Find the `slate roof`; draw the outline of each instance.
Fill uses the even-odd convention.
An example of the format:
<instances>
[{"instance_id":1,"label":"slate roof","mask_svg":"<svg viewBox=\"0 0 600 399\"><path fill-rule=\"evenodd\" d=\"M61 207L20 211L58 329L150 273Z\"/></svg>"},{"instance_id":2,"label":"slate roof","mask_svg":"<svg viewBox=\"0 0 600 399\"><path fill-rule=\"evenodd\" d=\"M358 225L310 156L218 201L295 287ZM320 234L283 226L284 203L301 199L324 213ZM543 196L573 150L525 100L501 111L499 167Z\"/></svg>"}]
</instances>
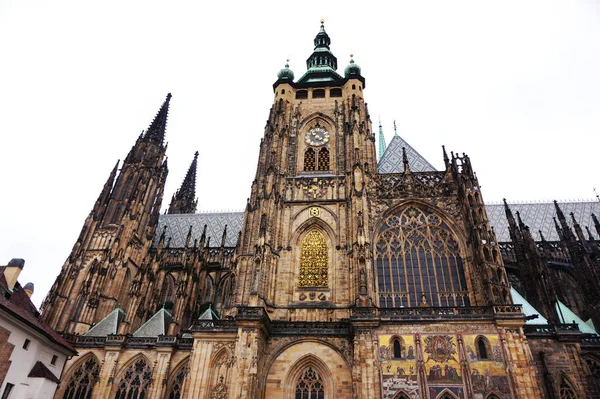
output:
<instances>
[{"instance_id":1,"label":"slate roof","mask_svg":"<svg viewBox=\"0 0 600 399\"><path fill-rule=\"evenodd\" d=\"M402 156L402 147L405 148L409 164L410 171L417 172L435 171L436 169L410 145L403 139L399 136L395 135L390 142L378 163L378 167L379 173L404 173L404 166Z\"/></svg>"},{"instance_id":2,"label":"slate roof","mask_svg":"<svg viewBox=\"0 0 600 399\"><path fill-rule=\"evenodd\" d=\"M553 202L541 202L539 203L524 203L508 204L513 213L519 212L524 223L529 226L530 230L536 241L542 240L539 236L538 230L541 230L544 236L547 241L560 241L554 225L553 218L556 214ZM600 202L596 201L583 201L579 202L559 202L559 206L567 218L567 221L572 228L571 218L569 215L572 211L576 219L585 232L585 226L589 226L590 230L594 231L594 226L591 214L600 215ZM490 223L494 228L497 238L499 242L509 242L510 238L508 230L508 222L506 218L503 204L487 204L486 209Z\"/></svg>"},{"instance_id":3,"label":"slate roof","mask_svg":"<svg viewBox=\"0 0 600 399\"><path fill-rule=\"evenodd\" d=\"M107 315L89 330L83 334L84 336L105 337L110 334L117 334L119 325L126 315L124 311L119 308L115 308L114 310Z\"/></svg>"},{"instance_id":4,"label":"slate roof","mask_svg":"<svg viewBox=\"0 0 600 399\"><path fill-rule=\"evenodd\" d=\"M167 335L169 324L173 321L173 317L166 309L162 308L157 312L137 330L132 334L135 337L156 337L160 335Z\"/></svg>"},{"instance_id":5,"label":"slate roof","mask_svg":"<svg viewBox=\"0 0 600 399\"><path fill-rule=\"evenodd\" d=\"M518 304L522 305L523 313L527 316L537 315L538 317L534 319L530 319L526 320L526 324L548 324L548 321L541 314L538 310L537 310L522 296L512 287L510 289L514 304Z\"/></svg>"},{"instance_id":6,"label":"slate roof","mask_svg":"<svg viewBox=\"0 0 600 399\"><path fill-rule=\"evenodd\" d=\"M77 353L71 345L59 334L48 326L41 318L39 312L28 296L17 281L11 293L9 289L4 274L5 266L0 266L0 309L6 312L29 327L39 332L50 341L60 346L73 355Z\"/></svg>"},{"instance_id":7,"label":"slate roof","mask_svg":"<svg viewBox=\"0 0 600 399\"><path fill-rule=\"evenodd\" d=\"M160 215L154 243L156 247L165 226L166 226L165 239L165 246L171 237L170 248L180 248L185 246L186 239L190 226L192 226L192 233L191 246L196 238L199 242L205 223L207 226L207 240L210 236L210 246L220 246L223 232L226 224L227 226L227 234L225 246L233 247L237 244L238 234L242 230L243 216L243 212L226 212L222 213L173 214Z\"/></svg>"}]
</instances>

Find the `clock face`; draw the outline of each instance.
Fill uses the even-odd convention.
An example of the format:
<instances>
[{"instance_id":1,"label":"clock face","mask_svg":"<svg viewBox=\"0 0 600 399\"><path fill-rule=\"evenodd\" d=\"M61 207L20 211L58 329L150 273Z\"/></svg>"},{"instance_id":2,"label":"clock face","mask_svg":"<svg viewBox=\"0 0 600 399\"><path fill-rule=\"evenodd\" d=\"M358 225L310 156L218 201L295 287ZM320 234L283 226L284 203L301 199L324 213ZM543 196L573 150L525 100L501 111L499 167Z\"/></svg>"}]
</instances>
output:
<instances>
[{"instance_id":1,"label":"clock face","mask_svg":"<svg viewBox=\"0 0 600 399\"><path fill-rule=\"evenodd\" d=\"M326 129L317 126L312 128L306 133L305 138L305 142L310 145L315 146L321 146L329 141L329 134Z\"/></svg>"}]
</instances>

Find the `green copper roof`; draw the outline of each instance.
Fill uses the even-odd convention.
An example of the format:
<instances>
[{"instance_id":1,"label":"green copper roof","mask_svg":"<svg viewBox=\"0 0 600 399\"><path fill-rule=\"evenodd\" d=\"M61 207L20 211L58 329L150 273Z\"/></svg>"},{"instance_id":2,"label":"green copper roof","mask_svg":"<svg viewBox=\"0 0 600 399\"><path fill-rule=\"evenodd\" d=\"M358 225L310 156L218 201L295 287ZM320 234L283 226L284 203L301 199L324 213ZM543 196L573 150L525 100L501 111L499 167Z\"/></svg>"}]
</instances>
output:
<instances>
[{"instance_id":1,"label":"green copper roof","mask_svg":"<svg viewBox=\"0 0 600 399\"><path fill-rule=\"evenodd\" d=\"M384 153L386 148L386 144L382 128L381 121L379 124L379 142L378 161L380 161Z\"/></svg>"},{"instance_id":2,"label":"green copper roof","mask_svg":"<svg viewBox=\"0 0 600 399\"><path fill-rule=\"evenodd\" d=\"M337 58L330 52L330 39L324 28L324 21L322 20L319 32L314 40L314 50L310 57L306 60L307 66L307 72L297 81L301 83L335 81L343 79L336 71L337 69Z\"/></svg>"}]
</instances>

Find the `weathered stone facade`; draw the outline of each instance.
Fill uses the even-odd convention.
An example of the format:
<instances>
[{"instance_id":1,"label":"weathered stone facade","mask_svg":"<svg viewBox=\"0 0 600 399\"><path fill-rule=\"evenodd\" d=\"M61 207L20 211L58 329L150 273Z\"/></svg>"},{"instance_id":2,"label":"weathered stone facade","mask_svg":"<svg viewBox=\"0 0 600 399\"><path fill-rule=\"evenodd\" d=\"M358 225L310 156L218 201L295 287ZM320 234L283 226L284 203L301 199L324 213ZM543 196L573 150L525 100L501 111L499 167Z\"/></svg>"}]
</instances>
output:
<instances>
[{"instance_id":1,"label":"weathered stone facade","mask_svg":"<svg viewBox=\"0 0 600 399\"><path fill-rule=\"evenodd\" d=\"M149 130L136 143L117 177L114 169L55 285L44 304L44 317L55 329L70 335L81 355L71 360L56 398L119 398L188 398L390 398L571 398L598 397L592 382L598 378L581 353L594 360L600 346L592 338L584 351L581 333L571 335L567 342L553 332L529 331L521 306L513 304L503 258L486 212L480 186L467 155L444 154L445 171L412 172L405 154L403 173L378 174L374 134L364 97L365 81L353 60L342 77L335 72L337 60L329 50L330 40L322 25L306 73L297 82L287 66L279 73L252 186L239 236L223 228L222 237L206 237L206 226L199 240L193 239L192 225L181 245L173 245L165 230L158 230L158 216L167 172L163 142L168 98ZM196 209L192 167L171 205L172 214ZM83 334L118 306L127 314L112 333L91 336ZM154 336L135 337L143 324L162 307L172 312L161 333ZM574 328L558 324L546 328Z\"/></svg>"}]
</instances>

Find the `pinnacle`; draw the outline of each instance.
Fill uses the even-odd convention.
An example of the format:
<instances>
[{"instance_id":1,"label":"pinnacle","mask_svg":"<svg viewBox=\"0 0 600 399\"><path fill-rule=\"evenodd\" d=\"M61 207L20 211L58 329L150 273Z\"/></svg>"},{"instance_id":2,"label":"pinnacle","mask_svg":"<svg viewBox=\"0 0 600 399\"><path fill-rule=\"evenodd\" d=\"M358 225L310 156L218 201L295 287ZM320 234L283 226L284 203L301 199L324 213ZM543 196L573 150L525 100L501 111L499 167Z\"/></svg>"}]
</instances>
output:
<instances>
[{"instance_id":1,"label":"pinnacle","mask_svg":"<svg viewBox=\"0 0 600 399\"><path fill-rule=\"evenodd\" d=\"M199 153L196 151L192 162L188 170L180 188L175 194L169 208L168 214L196 213L197 203L195 189L196 183L197 161Z\"/></svg>"},{"instance_id":2,"label":"pinnacle","mask_svg":"<svg viewBox=\"0 0 600 399\"><path fill-rule=\"evenodd\" d=\"M169 92L164 102L156 116L147 131L144 137L150 140L158 143L162 145L164 140L169 107L171 96Z\"/></svg>"}]
</instances>

